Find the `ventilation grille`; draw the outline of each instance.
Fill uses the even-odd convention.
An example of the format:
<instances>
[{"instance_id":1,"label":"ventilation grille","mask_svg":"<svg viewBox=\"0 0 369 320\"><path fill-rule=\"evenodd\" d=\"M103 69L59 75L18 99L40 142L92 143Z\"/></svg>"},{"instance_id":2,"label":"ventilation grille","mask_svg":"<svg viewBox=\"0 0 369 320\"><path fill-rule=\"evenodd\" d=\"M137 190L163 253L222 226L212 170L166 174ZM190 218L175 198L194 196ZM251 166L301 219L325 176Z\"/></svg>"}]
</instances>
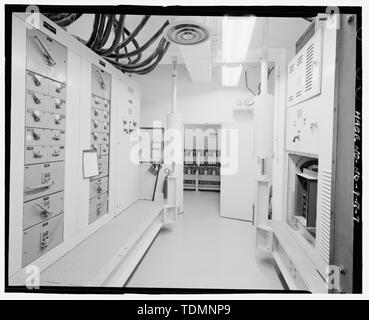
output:
<instances>
[{"instance_id":1,"label":"ventilation grille","mask_svg":"<svg viewBox=\"0 0 369 320\"><path fill-rule=\"evenodd\" d=\"M322 187L321 197L320 226L320 242L319 246L320 254L324 259L329 264L330 242L330 232L331 210L331 172L327 171L328 170L323 170Z\"/></svg>"},{"instance_id":2,"label":"ventilation grille","mask_svg":"<svg viewBox=\"0 0 369 320\"><path fill-rule=\"evenodd\" d=\"M300 103L321 93L321 78L322 42L322 29L312 37L295 57L290 61L288 68L288 106L291 106Z\"/></svg>"},{"instance_id":3,"label":"ventilation grille","mask_svg":"<svg viewBox=\"0 0 369 320\"><path fill-rule=\"evenodd\" d=\"M163 33L165 38L170 42L179 45L193 45L201 43L209 39L210 33L208 27L199 23L196 21L178 21L169 25L165 28Z\"/></svg>"}]
</instances>

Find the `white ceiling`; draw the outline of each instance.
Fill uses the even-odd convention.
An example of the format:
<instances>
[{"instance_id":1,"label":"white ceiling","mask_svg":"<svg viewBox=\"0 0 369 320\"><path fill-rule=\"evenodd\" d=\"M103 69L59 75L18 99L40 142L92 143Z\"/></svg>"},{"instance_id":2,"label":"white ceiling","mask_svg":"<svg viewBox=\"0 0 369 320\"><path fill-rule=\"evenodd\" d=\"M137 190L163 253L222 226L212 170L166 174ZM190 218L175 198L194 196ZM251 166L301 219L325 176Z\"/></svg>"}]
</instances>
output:
<instances>
[{"instance_id":1,"label":"white ceiling","mask_svg":"<svg viewBox=\"0 0 369 320\"><path fill-rule=\"evenodd\" d=\"M171 64L173 55L177 58L178 63L184 63L193 81L203 82L212 81L213 70L216 63L221 62L221 48L222 38L221 29L223 17L202 17L202 22L204 22L210 27L211 33L210 41L202 45L187 47L180 46L172 44L160 64ZM248 55L245 59L256 59L260 56L262 47L266 46L269 48L289 48L294 47L295 43L307 28L310 23L301 18L268 18L269 22L266 43L263 38L263 18L257 18L250 45ZM182 17L158 16L151 16L151 18L136 38L140 45L145 43L163 24L167 19L171 22ZM87 14L68 27L69 32L84 39L88 39L92 29L93 15ZM133 15L126 16L126 26L129 30L133 30L141 20L143 16ZM149 48L144 56L144 57L152 52ZM152 48L156 48L156 43L153 43ZM192 17L185 17L188 19Z\"/></svg>"}]
</instances>

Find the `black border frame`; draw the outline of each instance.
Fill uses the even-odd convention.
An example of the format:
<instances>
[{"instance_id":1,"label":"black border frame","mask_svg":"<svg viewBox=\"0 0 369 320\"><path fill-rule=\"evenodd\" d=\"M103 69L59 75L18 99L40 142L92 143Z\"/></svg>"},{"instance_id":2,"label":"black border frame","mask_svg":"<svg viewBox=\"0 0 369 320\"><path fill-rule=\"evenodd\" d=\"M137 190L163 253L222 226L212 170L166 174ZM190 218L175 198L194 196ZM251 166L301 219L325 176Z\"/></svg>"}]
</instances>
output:
<instances>
[{"instance_id":1,"label":"black border frame","mask_svg":"<svg viewBox=\"0 0 369 320\"><path fill-rule=\"evenodd\" d=\"M5 165L5 268L5 292L39 293L116 294L128 293L147 294L234 294L257 293L305 293L307 292L284 290L257 290L209 289L205 288L199 289L192 289L178 288L174 289L162 288L126 288L66 287L53 286L41 287L37 289L29 289L23 286L9 286L8 275L9 231L9 207L10 195L9 191L10 179L10 154L11 102L11 72L12 54L11 50L12 14L16 12L25 12L28 5L21 5L5 4L5 35L4 40L5 48ZM149 13L153 15L190 16L242 16L253 15L257 16L294 18L298 17L307 18L315 16L319 13L327 13L327 8L334 10L329 6L249 6L172 6L114 5L95 6L78 5L39 5L40 12L112 13L119 13L141 15ZM354 292L360 292L362 287L362 225L355 226L354 241ZM339 13L356 14L360 22L357 30L361 33L362 8L358 6L339 6ZM361 41L357 39L357 70L361 70L362 58L362 46ZM361 113L361 90L356 106ZM362 82L361 77L357 79L356 88L361 89ZM361 222L361 208L360 206L359 215ZM359 147L361 152L361 141ZM360 171L362 170L360 161ZM361 187L361 177L359 183Z\"/></svg>"}]
</instances>

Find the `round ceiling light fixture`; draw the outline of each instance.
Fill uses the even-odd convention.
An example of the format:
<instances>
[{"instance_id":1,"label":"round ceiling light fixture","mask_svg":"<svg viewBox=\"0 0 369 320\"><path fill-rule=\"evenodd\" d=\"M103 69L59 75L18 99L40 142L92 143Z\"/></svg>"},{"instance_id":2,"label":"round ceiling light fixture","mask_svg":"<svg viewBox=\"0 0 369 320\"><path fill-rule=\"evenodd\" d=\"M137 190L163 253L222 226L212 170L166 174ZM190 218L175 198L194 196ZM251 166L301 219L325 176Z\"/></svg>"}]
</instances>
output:
<instances>
[{"instance_id":1,"label":"round ceiling light fixture","mask_svg":"<svg viewBox=\"0 0 369 320\"><path fill-rule=\"evenodd\" d=\"M182 45L194 45L202 43L208 40L210 36L210 32L208 27L196 21L191 21L188 20L184 21L177 21L168 25L164 30L163 34L167 41L175 44Z\"/></svg>"}]
</instances>

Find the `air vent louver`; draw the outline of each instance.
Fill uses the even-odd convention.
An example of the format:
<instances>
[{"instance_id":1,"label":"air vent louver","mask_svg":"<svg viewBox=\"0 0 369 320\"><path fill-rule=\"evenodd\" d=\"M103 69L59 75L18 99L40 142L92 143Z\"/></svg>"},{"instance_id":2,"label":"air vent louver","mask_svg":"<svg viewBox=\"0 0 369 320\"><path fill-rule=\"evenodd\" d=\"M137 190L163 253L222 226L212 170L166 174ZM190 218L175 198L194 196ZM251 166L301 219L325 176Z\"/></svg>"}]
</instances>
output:
<instances>
[{"instance_id":1,"label":"air vent louver","mask_svg":"<svg viewBox=\"0 0 369 320\"><path fill-rule=\"evenodd\" d=\"M321 76L322 68L321 70L322 50L322 30L320 29L315 34L291 61L288 66L288 100L287 105L290 106L300 103L321 93Z\"/></svg>"}]
</instances>

